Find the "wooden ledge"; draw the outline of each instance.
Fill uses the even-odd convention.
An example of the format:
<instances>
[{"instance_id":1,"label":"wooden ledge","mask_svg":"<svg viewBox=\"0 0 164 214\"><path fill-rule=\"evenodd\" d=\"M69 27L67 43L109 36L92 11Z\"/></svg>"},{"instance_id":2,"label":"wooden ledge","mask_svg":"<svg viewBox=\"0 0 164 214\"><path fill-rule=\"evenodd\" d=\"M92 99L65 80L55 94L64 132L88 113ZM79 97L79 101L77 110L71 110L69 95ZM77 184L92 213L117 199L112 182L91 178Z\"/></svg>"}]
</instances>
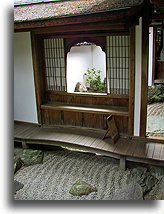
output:
<instances>
[{"instance_id":1,"label":"wooden ledge","mask_svg":"<svg viewBox=\"0 0 164 214\"><path fill-rule=\"evenodd\" d=\"M89 105L80 105L73 104L73 105L65 103L50 103L42 105L41 104L41 109L46 110L50 109L51 110L67 111L78 112L90 113L99 114L110 114L120 116L128 116L128 109L127 107L111 106L107 106Z\"/></svg>"}]
</instances>

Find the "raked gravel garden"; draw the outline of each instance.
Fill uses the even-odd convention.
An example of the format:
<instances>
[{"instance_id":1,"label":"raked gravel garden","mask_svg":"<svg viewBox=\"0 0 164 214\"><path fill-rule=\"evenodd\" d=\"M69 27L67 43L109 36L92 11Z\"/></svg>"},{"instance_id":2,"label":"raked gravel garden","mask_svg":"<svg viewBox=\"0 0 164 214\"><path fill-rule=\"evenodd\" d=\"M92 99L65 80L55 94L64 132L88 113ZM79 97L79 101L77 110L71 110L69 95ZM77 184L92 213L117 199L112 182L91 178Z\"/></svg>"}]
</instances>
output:
<instances>
[{"instance_id":1,"label":"raked gravel garden","mask_svg":"<svg viewBox=\"0 0 164 214\"><path fill-rule=\"evenodd\" d=\"M30 149L14 148L14 189L13 196L15 200L163 200L163 168L160 167L129 162L128 163L126 172L119 168L119 160L99 155L57 147L53 147L53 149Z\"/></svg>"}]
</instances>

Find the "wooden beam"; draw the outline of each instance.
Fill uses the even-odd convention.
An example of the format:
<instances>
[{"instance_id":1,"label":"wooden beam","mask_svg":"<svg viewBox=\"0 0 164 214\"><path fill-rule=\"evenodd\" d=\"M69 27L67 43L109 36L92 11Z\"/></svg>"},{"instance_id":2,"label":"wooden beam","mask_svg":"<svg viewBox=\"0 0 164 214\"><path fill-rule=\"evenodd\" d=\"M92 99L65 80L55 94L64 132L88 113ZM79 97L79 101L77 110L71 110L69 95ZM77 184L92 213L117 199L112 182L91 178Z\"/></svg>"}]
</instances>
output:
<instances>
[{"instance_id":1,"label":"wooden beam","mask_svg":"<svg viewBox=\"0 0 164 214\"><path fill-rule=\"evenodd\" d=\"M134 105L135 89L135 26L132 26L130 29L130 82L129 89L130 87L129 98L129 115L128 130L128 134L132 136L134 135Z\"/></svg>"},{"instance_id":2,"label":"wooden beam","mask_svg":"<svg viewBox=\"0 0 164 214\"><path fill-rule=\"evenodd\" d=\"M39 32L43 34L51 33L56 32L54 33L59 33L76 32L81 32L96 31L96 30L98 31L102 30L106 31L113 30L122 30L122 31L127 29L127 26L126 28L123 22L115 23L106 22L104 25L104 21L103 23L92 23L78 24L68 25L60 26L48 27L36 30Z\"/></svg>"},{"instance_id":3,"label":"wooden beam","mask_svg":"<svg viewBox=\"0 0 164 214\"><path fill-rule=\"evenodd\" d=\"M140 136L142 137L146 136L146 129L147 111L147 102L148 84L148 64L149 46L149 7L145 7L145 9L142 18L142 66L141 70L142 74L141 79L141 106L140 123Z\"/></svg>"}]
</instances>

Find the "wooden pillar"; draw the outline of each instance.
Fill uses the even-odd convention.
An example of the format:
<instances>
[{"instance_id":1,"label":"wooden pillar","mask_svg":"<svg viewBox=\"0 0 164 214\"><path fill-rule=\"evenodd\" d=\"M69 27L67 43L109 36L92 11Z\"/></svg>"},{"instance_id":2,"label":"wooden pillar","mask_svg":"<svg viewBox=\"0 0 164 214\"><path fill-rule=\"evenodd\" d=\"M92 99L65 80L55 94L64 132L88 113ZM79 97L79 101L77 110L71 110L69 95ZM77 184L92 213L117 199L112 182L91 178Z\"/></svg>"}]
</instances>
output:
<instances>
[{"instance_id":1,"label":"wooden pillar","mask_svg":"<svg viewBox=\"0 0 164 214\"><path fill-rule=\"evenodd\" d=\"M125 170L126 170L126 157L122 155L120 155L120 169Z\"/></svg>"},{"instance_id":2,"label":"wooden pillar","mask_svg":"<svg viewBox=\"0 0 164 214\"><path fill-rule=\"evenodd\" d=\"M22 141L22 148L24 149L28 149L29 148L28 144L24 141Z\"/></svg>"},{"instance_id":3,"label":"wooden pillar","mask_svg":"<svg viewBox=\"0 0 164 214\"><path fill-rule=\"evenodd\" d=\"M149 47L149 7L145 7L145 8L142 19L142 66L141 87L141 106L140 123L140 135L141 137L145 137L146 135L146 129L147 111L147 102L148 84L148 65Z\"/></svg>"},{"instance_id":4,"label":"wooden pillar","mask_svg":"<svg viewBox=\"0 0 164 214\"><path fill-rule=\"evenodd\" d=\"M129 86L130 90L129 91L129 114L128 129L128 133L130 136L134 135L134 105L135 89L135 26L132 26L130 29L130 82Z\"/></svg>"},{"instance_id":5,"label":"wooden pillar","mask_svg":"<svg viewBox=\"0 0 164 214\"><path fill-rule=\"evenodd\" d=\"M38 118L38 122L40 126L42 124L41 109L40 107L43 100L44 93L43 88L43 80L42 69L40 65L41 63L42 65L39 55L41 52L39 43L39 39L37 37L34 33L31 33L31 37L32 55L33 62L34 78L35 88L36 98L37 110Z\"/></svg>"}]
</instances>

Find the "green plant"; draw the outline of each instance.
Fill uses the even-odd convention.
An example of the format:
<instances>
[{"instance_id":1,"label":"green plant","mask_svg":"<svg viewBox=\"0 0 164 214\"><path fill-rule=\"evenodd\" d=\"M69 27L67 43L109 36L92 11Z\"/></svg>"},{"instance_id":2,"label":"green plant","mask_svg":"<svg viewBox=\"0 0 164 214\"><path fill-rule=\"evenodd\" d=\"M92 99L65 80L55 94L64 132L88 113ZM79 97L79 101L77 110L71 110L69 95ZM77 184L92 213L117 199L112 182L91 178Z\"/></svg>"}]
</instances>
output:
<instances>
[{"instance_id":1,"label":"green plant","mask_svg":"<svg viewBox=\"0 0 164 214\"><path fill-rule=\"evenodd\" d=\"M90 89L94 91L103 92L105 92L105 86L104 82L101 81L101 79L100 75L102 72L101 70L97 70L94 68L90 69L88 68L86 73L83 74L86 76L86 83L90 85Z\"/></svg>"}]
</instances>

